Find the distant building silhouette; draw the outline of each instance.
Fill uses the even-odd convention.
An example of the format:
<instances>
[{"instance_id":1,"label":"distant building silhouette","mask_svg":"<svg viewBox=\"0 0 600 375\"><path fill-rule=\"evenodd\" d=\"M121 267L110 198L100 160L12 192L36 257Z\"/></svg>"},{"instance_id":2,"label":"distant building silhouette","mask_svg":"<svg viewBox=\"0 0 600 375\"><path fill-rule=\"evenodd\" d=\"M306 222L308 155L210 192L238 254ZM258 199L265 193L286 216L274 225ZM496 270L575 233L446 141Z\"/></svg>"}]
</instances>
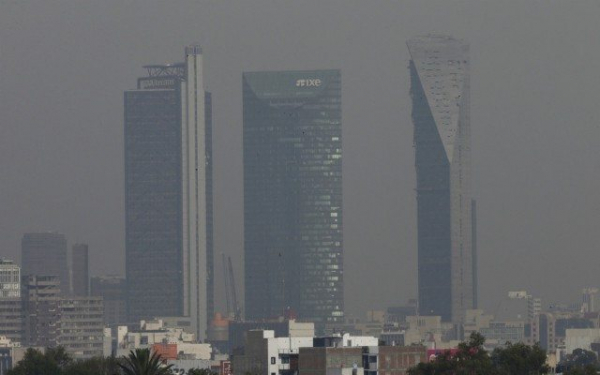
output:
<instances>
[{"instance_id":1,"label":"distant building silhouette","mask_svg":"<svg viewBox=\"0 0 600 375\"><path fill-rule=\"evenodd\" d=\"M89 295L89 263L88 244L76 244L72 246L72 283L73 295L83 297Z\"/></svg>"},{"instance_id":2,"label":"distant building silhouette","mask_svg":"<svg viewBox=\"0 0 600 375\"><path fill-rule=\"evenodd\" d=\"M22 266L21 273L24 276L34 275L43 276L57 276L60 283L59 287L62 295L68 295L70 292L70 283L69 270L67 260L67 241L64 235L56 232L44 232L40 233L28 233L24 234L21 244L21 262Z\"/></svg>"},{"instance_id":3,"label":"distant building silhouette","mask_svg":"<svg viewBox=\"0 0 600 375\"><path fill-rule=\"evenodd\" d=\"M119 325L123 325L127 323L125 299L126 285L124 277L114 276L101 276L91 278L91 296L103 297L104 307L104 321L105 325L115 329Z\"/></svg>"},{"instance_id":4,"label":"distant building silhouette","mask_svg":"<svg viewBox=\"0 0 600 375\"><path fill-rule=\"evenodd\" d=\"M138 79L137 89L125 91L125 196L126 218L126 266L128 318L130 322L161 316L192 316L194 329L200 338L204 337L209 319L213 314L213 276L212 153L211 94L204 91L202 53L198 45L185 48L185 63L146 66L149 75Z\"/></svg>"},{"instance_id":5,"label":"distant building silhouette","mask_svg":"<svg viewBox=\"0 0 600 375\"><path fill-rule=\"evenodd\" d=\"M297 314L299 319L313 321L320 327L327 323L343 322L343 243L341 75L340 70L314 70L307 71L251 72L243 74L244 213L245 289L245 314L247 319L256 320L280 316L286 311Z\"/></svg>"},{"instance_id":6,"label":"distant building silhouette","mask_svg":"<svg viewBox=\"0 0 600 375\"><path fill-rule=\"evenodd\" d=\"M416 158L418 226L418 269L419 311L420 315L440 315L444 321L462 322L466 310L476 307L476 270L474 244L474 204L471 191L471 164L469 46L461 41L444 35L428 35L412 39L407 43L411 58L410 64L412 109Z\"/></svg>"}]
</instances>

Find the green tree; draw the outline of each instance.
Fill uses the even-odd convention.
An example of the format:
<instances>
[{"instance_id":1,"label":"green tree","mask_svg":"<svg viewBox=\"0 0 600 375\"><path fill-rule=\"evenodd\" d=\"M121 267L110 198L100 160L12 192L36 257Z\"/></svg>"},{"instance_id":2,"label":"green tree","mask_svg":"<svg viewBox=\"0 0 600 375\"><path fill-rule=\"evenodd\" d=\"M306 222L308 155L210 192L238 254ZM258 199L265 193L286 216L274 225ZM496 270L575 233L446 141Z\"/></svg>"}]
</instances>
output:
<instances>
[{"instance_id":1,"label":"green tree","mask_svg":"<svg viewBox=\"0 0 600 375\"><path fill-rule=\"evenodd\" d=\"M433 361L419 364L408 371L408 375L492 375L496 374L494 366L488 353L483 347L485 340L483 336L478 333L473 333L470 337L469 341L460 343L457 352L452 355L449 350L439 356Z\"/></svg>"},{"instance_id":2,"label":"green tree","mask_svg":"<svg viewBox=\"0 0 600 375\"><path fill-rule=\"evenodd\" d=\"M114 357L96 357L87 360L77 361L72 363L63 370L63 375L116 375L121 373L118 360Z\"/></svg>"},{"instance_id":3,"label":"green tree","mask_svg":"<svg viewBox=\"0 0 600 375\"><path fill-rule=\"evenodd\" d=\"M456 370L456 365L453 360L451 356L450 351L446 351L439 355L434 361L430 362L424 362L420 363L416 366L409 369L408 371L408 375L453 375Z\"/></svg>"},{"instance_id":4,"label":"green tree","mask_svg":"<svg viewBox=\"0 0 600 375\"><path fill-rule=\"evenodd\" d=\"M60 346L57 347L47 348L45 352L45 356L56 363L61 369L63 369L70 365L73 361L72 357L67 353L64 347Z\"/></svg>"},{"instance_id":5,"label":"green tree","mask_svg":"<svg viewBox=\"0 0 600 375\"><path fill-rule=\"evenodd\" d=\"M171 369L172 365L166 365L163 363L159 354L155 352L151 352L150 349L137 349L130 351L128 356L122 358L122 361L118 364L124 375L171 375L172 373Z\"/></svg>"},{"instance_id":6,"label":"green tree","mask_svg":"<svg viewBox=\"0 0 600 375\"><path fill-rule=\"evenodd\" d=\"M564 375L597 375L598 373L596 367L593 365L589 364L583 367L575 367L564 372Z\"/></svg>"},{"instance_id":7,"label":"green tree","mask_svg":"<svg viewBox=\"0 0 600 375\"><path fill-rule=\"evenodd\" d=\"M13 368L7 372L7 375L62 375L62 370L71 364L72 360L63 347L59 347L55 348L47 348L45 354L35 349L28 348L22 360L17 363Z\"/></svg>"},{"instance_id":8,"label":"green tree","mask_svg":"<svg viewBox=\"0 0 600 375\"><path fill-rule=\"evenodd\" d=\"M537 344L530 346L523 343L512 344L508 342L505 348L498 348L493 351L491 356L493 364L500 375L534 375L547 374L550 368L546 365L546 352Z\"/></svg>"},{"instance_id":9,"label":"green tree","mask_svg":"<svg viewBox=\"0 0 600 375\"><path fill-rule=\"evenodd\" d=\"M193 368L195 369L190 369L187 373L187 375L213 375L216 374L209 369L203 368L204 369L197 368Z\"/></svg>"},{"instance_id":10,"label":"green tree","mask_svg":"<svg viewBox=\"0 0 600 375\"><path fill-rule=\"evenodd\" d=\"M579 348L573 351L572 353L567 355L565 359L559 363L557 367L557 371L565 372L567 374L582 374L586 371L595 374L596 372L591 371L597 371L598 367L597 355L593 352Z\"/></svg>"}]
</instances>

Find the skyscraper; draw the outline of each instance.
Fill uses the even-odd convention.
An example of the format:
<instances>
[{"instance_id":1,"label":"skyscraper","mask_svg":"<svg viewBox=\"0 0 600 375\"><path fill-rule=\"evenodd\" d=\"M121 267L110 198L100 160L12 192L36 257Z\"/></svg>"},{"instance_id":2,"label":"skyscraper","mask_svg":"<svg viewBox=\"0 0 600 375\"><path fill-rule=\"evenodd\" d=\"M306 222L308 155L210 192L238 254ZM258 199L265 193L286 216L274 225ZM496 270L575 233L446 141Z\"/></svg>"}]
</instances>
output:
<instances>
[{"instance_id":1,"label":"skyscraper","mask_svg":"<svg viewBox=\"0 0 600 375\"><path fill-rule=\"evenodd\" d=\"M465 310L474 308L476 299L476 275L473 244L474 237L474 204L471 193L471 179L469 46L462 41L444 35L428 35L412 39L407 43L411 58L410 64L412 109L412 119L414 126L414 140L416 155L418 224L418 269L419 311L420 315L440 315L444 321L460 322L463 318Z\"/></svg>"},{"instance_id":2,"label":"skyscraper","mask_svg":"<svg viewBox=\"0 0 600 375\"><path fill-rule=\"evenodd\" d=\"M67 259L67 242L64 235L56 232L43 232L41 233L28 233L24 234L21 244L21 261L22 265L21 274L24 276L36 275L41 276L57 276L60 283L59 287L62 295L68 295L70 292L70 280Z\"/></svg>"},{"instance_id":3,"label":"skyscraper","mask_svg":"<svg viewBox=\"0 0 600 375\"><path fill-rule=\"evenodd\" d=\"M23 294L23 305L25 325L24 345L32 346L53 347L57 346L60 334L60 308L59 306L61 298L60 282L58 277L51 276L27 275L22 277Z\"/></svg>"},{"instance_id":4,"label":"skyscraper","mask_svg":"<svg viewBox=\"0 0 600 375\"><path fill-rule=\"evenodd\" d=\"M243 73L244 191L245 302L246 319L261 319L280 316L287 310L295 312L300 319L313 321L318 325L343 321L343 257L341 79L340 70L315 70L310 71L255 72Z\"/></svg>"},{"instance_id":5,"label":"skyscraper","mask_svg":"<svg viewBox=\"0 0 600 375\"><path fill-rule=\"evenodd\" d=\"M83 297L89 295L89 262L88 245L79 243L72 246L72 263L71 261L73 295Z\"/></svg>"},{"instance_id":6,"label":"skyscraper","mask_svg":"<svg viewBox=\"0 0 600 375\"><path fill-rule=\"evenodd\" d=\"M126 264L128 315L130 322L161 316L190 316L199 337L203 338L213 309L212 210L212 152L211 95L204 91L201 47L191 46L185 48L185 63L145 66L149 75L138 79L137 89L125 91L125 184L126 206Z\"/></svg>"}]
</instances>

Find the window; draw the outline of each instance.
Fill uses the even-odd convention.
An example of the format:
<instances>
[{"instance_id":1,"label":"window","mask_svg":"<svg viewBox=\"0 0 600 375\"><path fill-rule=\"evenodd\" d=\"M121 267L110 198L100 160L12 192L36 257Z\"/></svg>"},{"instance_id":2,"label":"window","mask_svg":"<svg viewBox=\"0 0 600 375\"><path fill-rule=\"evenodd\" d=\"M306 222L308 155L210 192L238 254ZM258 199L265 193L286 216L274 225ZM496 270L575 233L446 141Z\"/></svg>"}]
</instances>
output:
<instances>
[{"instance_id":1,"label":"window","mask_svg":"<svg viewBox=\"0 0 600 375\"><path fill-rule=\"evenodd\" d=\"M275 357L271 357L271 363L272 365L276 364L276 358Z\"/></svg>"}]
</instances>

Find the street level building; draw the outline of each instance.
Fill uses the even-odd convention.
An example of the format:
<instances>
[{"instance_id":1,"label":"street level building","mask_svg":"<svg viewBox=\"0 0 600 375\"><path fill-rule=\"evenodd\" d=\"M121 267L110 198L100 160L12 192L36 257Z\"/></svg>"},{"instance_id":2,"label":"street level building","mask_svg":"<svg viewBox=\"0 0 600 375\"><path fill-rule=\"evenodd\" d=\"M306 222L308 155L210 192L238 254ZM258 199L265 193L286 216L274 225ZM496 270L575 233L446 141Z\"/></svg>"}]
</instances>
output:
<instances>
[{"instance_id":1,"label":"street level building","mask_svg":"<svg viewBox=\"0 0 600 375\"><path fill-rule=\"evenodd\" d=\"M351 375L355 374L374 375L407 375L408 369L426 361L426 350L424 346L415 345L413 346L377 346L355 347L323 347L301 348L299 358L299 373L305 375Z\"/></svg>"},{"instance_id":2,"label":"street level building","mask_svg":"<svg viewBox=\"0 0 600 375\"><path fill-rule=\"evenodd\" d=\"M418 241L418 306L420 315L441 316L443 321L462 322L466 310L476 308L477 292L474 217L475 207L471 191L470 79L469 74L469 46L464 42L445 35L428 35L411 39L407 43L411 58L409 66L411 79L412 116L416 157Z\"/></svg>"},{"instance_id":3,"label":"street level building","mask_svg":"<svg viewBox=\"0 0 600 375\"><path fill-rule=\"evenodd\" d=\"M128 322L134 322L159 316L187 316L193 318L193 327L199 338L204 339L209 318L213 316L213 277L212 152L211 95L204 90L202 51L197 45L185 48L185 62L175 64L146 66L148 75L138 79L136 89L126 91L124 96L125 118L125 194L126 220L126 269Z\"/></svg>"},{"instance_id":4,"label":"street level building","mask_svg":"<svg viewBox=\"0 0 600 375\"><path fill-rule=\"evenodd\" d=\"M212 348L210 344L197 342L195 334L186 332L183 328L171 327L165 327L164 322L160 319L141 322L138 330L129 330L127 326L119 326L117 330L117 346L116 357L126 356L131 350L138 349L151 349L164 355L166 360L167 359L210 360L212 353Z\"/></svg>"},{"instance_id":5,"label":"street level building","mask_svg":"<svg viewBox=\"0 0 600 375\"><path fill-rule=\"evenodd\" d=\"M365 370L363 363L363 347L305 347L300 349L299 362L299 372L308 375L365 375Z\"/></svg>"},{"instance_id":6,"label":"street level building","mask_svg":"<svg viewBox=\"0 0 600 375\"><path fill-rule=\"evenodd\" d=\"M366 374L373 375L404 375L409 368L425 360L426 356L426 348L418 345L408 347L392 346L388 347L378 346L378 338L369 336L354 336L349 334L320 337L276 337L275 332L271 330L252 330L247 332L244 353L235 353L232 360L233 370L236 374L250 373L264 375L281 375L300 374L319 375L323 374L348 375Z\"/></svg>"},{"instance_id":7,"label":"street level building","mask_svg":"<svg viewBox=\"0 0 600 375\"><path fill-rule=\"evenodd\" d=\"M584 317L577 313L560 312L554 313L543 312L533 318L529 323L526 332L525 343L529 345L539 343L540 347L550 353L556 352L560 348L565 346L566 335L568 329L591 329L595 327L595 322Z\"/></svg>"},{"instance_id":8,"label":"street level building","mask_svg":"<svg viewBox=\"0 0 600 375\"><path fill-rule=\"evenodd\" d=\"M270 330L251 330L247 332L243 353L238 353L234 354L232 362L233 370L235 374L241 374L250 373L264 375L274 374L278 375L294 373L298 370L298 355L301 347L313 347L313 337L275 337L275 332Z\"/></svg>"},{"instance_id":9,"label":"street level building","mask_svg":"<svg viewBox=\"0 0 600 375\"><path fill-rule=\"evenodd\" d=\"M274 331L274 337L314 337L315 333L315 327L314 323L308 322L298 322L294 320L288 320L284 321L258 321L230 322L228 328L228 346L230 355L236 351L243 351L246 340L247 332L254 330Z\"/></svg>"},{"instance_id":10,"label":"street level building","mask_svg":"<svg viewBox=\"0 0 600 375\"><path fill-rule=\"evenodd\" d=\"M243 74L244 211L245 313L247 320L259 320L283 316L287 310L294 312L299 320L313 321L320 330L325 324L343 321L343 245L341 75L340 70L312 70L305 71L249 72Z\"/></svg>"},{"instance_id":11,"label":"street level building","mask_svg":"<svg viewBox=\"0 0 600 375\"><path fill-rule=\"evenodd\" d=\"M70 283L69 270L67 260L67 241L64 235L56 232L44 232L40 233L28 233L24 234L21 244L21 275L26 276L34 275L41 276L57 276L60 283L59 287L61 295L68 295L70 292Z\"/></svg>"},{"instance_id":12,"label":"street level building","mask_svg":"<svg viewBox=\"0 0 600 375\"><path fill-rule=\"evenodd\" d=\"M14 342L5 336L0 335L0 375L5 375L8 371L12 369L14 363L13 357L15 353L12 353L14 349L19 347L19 344Z\"/></svg>"}]
</instances>

